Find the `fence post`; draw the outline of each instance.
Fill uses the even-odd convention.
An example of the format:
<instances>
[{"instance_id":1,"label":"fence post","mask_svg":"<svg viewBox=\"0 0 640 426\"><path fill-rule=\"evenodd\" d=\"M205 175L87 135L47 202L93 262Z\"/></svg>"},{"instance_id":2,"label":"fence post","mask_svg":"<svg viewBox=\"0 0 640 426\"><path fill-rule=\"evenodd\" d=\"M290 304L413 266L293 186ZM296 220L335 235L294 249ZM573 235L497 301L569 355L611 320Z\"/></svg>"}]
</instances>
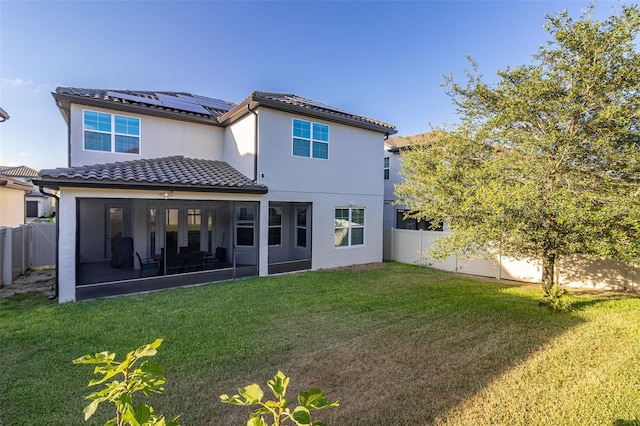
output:
<instances>
[{"instance_id":1,"label":"fence post","mask_svg":"<svg viewBox=\"0 0 640 426\"><path fill-rule=\"evenodd\" d=\"M21 233L21 245L20 249L21 265L21 275L25 274L27 268L25 267L27 259L26 260L25 252L27 240L26 235L27 229L26 225L22 224L20 227L22 232Z\"/></svg>"},{"instance_id":2,"label":"fence post","mask_svg":"<svg viewBox=\"0 0 640 426\"><path fill-rule=\"evenodd\" d=\"M12 228L8 227L4 227L5 235L3 251L3 267L2 269L3 273L2 282L7 285L12 283Z\"/></svg>"}]
</instances>

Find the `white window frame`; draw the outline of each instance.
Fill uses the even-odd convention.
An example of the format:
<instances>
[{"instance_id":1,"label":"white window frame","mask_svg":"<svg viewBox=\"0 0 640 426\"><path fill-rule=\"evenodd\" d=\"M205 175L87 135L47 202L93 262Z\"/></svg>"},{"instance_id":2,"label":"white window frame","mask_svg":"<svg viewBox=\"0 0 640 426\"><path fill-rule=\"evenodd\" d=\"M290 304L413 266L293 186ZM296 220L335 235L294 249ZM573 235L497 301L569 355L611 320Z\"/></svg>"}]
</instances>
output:
<instances>
[{"instance_id":1,"label":"white window frame","mask_svg":"<svg viewBox=\"0 0 640 426\"><path fill-rule=\"evenodd\" d=\"M269 240L271 230L276 229L278 230L280 243L276 244L272 244L268 240L268 246L273 247L282 246L282 230L283 210L282 206L270 206L269 209L268 225L269 231L268 238ZM271 214L272 208L276 213L276 214L280 219L280 224L271 225Z\"/></svg>"},{"instance_id":2,"label":"white window frame","mask_svg":"<svg viewBox=\"0 0 640 426\"><path fill-rule=\"evenodd\" d=\"M142 151L141 147L142 133L141 119L137 117L126 115L87 109L83 109L82 118L82 140L83 144L82 146L84 151L132 155L140 155ZM87 129L85 126L85 114L88 112L101 114L110 116L110 132L94 129ZM85 138L86 132L90 132L110 135L110 151L105 151L86 148L86 140ZM116 136L137 137L138 141L138 153L133 153L116 151ZM115 126L116 117L120 117L128 119L133 119L138 121L138 133L137 135L125 133L120 133L116 132L116 124Z\"/></svg>"},{"instance_id":3,"label":"white window frame","mask_svg":"<svg viewBox=\"0 0 640 426\"><path fill-rule=\"evenodd\" d=\"M389 180L390 178L390 157L384 157L384 180Z\"/></svg>"},{"instance_id":4,"label":"white window frame","mask_svg":"<svg viewBox=\"0 0 640 426\"><path fill-rule=\"evenodd\" d=\"M366 216L366 209L363 207L336 207L334 211L334 248L339 249L343 249L353 247L361 247L365 246L366 238L365 239ZM335 210L349 210L347 224L339 226L335 221ZM347 229L347 245L336 245L335 236L335 231L339 229ZM362 229L362 243L356 244L352 244L352 229ZM362 216L363 221L362 225L354 223L352 218L354 210L362 210L363 218Z\"/></svg>"},{"instance_id":5,"label":"white window frame","mask_svg":"<svg viewBox=\"0 0 640 426\"><path fill-rule=\"evenodd\" d=\"M293 118L291 127L292 131L292 142L291 149L292 156L302 158L308 158L320 160L329 160L330 157L329 152L330 130L330 125L323 123L316 122L305 120L298 118ZM309 142L309 154L308 156L296 154L294 151L294 139L304 140ZM308 138L300 136L296 136L294 130L296 121L308 123L310 128L310 134ZM327 158L321 157L317 157L313 155L313 147L314 143L320 143L326 145L327 154ZM315 139L314 136L314 125L326 127L327 131L327 140Z\"/></svg>"}]
</instances>

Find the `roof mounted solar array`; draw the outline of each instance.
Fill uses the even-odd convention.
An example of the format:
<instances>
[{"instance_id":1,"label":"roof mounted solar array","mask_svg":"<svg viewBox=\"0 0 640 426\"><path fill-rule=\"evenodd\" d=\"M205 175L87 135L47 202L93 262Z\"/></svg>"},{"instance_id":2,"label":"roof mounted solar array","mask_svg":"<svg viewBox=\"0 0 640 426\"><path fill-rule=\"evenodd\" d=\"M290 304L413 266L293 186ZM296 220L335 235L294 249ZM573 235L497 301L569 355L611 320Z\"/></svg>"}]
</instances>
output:
<instances>
[{"instance_id":1,"label":"roof mounted solar array","mask_svg":"<svg viewBox=\"0 0 640 426\"><path fill-rule=\"evenodd\" d=\"M162 106L162 103L160 101L150 97L143 96L125 93L113 91L107 91L106 95L115 98L125 99L130 101L150 104L155 105Z\"/></svg>"},{"instance_id":2,"label":"roof mounted solar array","mask_svg":"<svg viewBox=\"0 0 640 426\"><path fill-rule=\"evenodd\" d=\"M197 95L193 95L177 94L178 98L187 102L192 102L203 106L225 111L231 110L235 105L225 101L221 100Z\"/></svg>"},{"instance_id":3,"label":"roof mounted solar array","mask_svg":"<svg viewBox=\"0 0 640 426\"><path fill-rule=\"evenodd\" d=\"M294 95L292 96L286 96L289 98L295 101L313 106L327 110L343 113L348 113L345 111L337 108L317 101L298 96Z\"/></svg>"},{"instance_id":4,"label":"roof mounted solar array","mask_svg":"<svg viewBox=\"0 0 640 426\"><path fill-rule=\"evenodd\" d=\"M200 104L190 100L185 97L181 97L160 93L156 93L157 96L165 107L197 113L209 115L211 113Z\"/></svg>"},{"instance_id":5,"label":"roof mounted solar array","mask_svg":"<svg viewBox=\"0 0 640 426\"><path fill-rule=\"evenodd\" d=\"M115 91L107 91L107 96L126 100L134 102L143 103L152 105L161 106L168 108L192 112L200 114L211 115L211 111L207 110L206 107L227 112L232 109L234 105L222 100L204 97L205 96L193 96L186 94L182 94L178 93L174 94L155 92L153 97Z\"/></svg>"}]
</instances>

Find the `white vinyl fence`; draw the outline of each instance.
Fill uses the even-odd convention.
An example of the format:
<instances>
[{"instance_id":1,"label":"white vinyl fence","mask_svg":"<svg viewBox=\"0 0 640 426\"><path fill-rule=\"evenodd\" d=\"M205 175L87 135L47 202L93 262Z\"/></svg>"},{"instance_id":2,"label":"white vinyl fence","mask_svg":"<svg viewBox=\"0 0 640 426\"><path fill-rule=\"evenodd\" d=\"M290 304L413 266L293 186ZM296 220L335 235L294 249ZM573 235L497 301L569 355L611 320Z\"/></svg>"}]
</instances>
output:
<instances>
[{"instance_id":1,"label":"white vinyl fence","mask_svg":"<svg viewBox=\"0 0 640 426\"><path fill-rule=\"evenodd\" d=\"M541 262L533 259L523 260L500 256L490 259L467 259L457 256L451 256L443 261L439 262L425 256L426 251L430 249L437 238L447 235L447 232L408 230L391 228L384 230L384 244L383 259L405 263L422 265L444 270L492 278L535 283L541 282L542 273ZM597 289L628 290L640 291L640 265L607 260L595 260L576 255L559 259L557 273L558 282L565 286Z\"/></svg>"},{"instance_id":2,"label":"white vinyl fence","mask_svg":"<svg viewBox=\"0 0 640 426\"><path fill-rule=\"evenodd\" d=\"M31 223L16 228L0 227L0 285L10 284L17 278L23 274L31 267L56 265L56 223Z\"/></svg>"}]
</instances>

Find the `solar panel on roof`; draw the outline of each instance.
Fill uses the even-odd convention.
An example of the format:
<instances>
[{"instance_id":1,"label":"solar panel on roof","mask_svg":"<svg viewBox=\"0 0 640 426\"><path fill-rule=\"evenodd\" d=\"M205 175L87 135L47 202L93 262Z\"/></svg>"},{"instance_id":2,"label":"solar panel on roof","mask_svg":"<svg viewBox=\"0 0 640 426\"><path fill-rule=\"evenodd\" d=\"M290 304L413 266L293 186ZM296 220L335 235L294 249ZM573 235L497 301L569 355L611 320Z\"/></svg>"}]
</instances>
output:
<instances>
[{"instance_id":1,"label":"solar panel on roof","mask_svg":"<svg viewBox=\"0 0 640 426\"><path fill-rule=\"evenodd\" d=\"M190 98L201 105L221 110L227 111L233 108L233 105L223 100L196 95L188 96L178 94L177 96L182 99L183 98Z\"/></svg>"},{"instance_id":2,"label":"solar panel on roof","mask_svg":"<svg viewBox=\"0 0 640 426\"><path fill-rule=\"evenodd\" d=\"M163 105L160 101L153 99L141 96L133 95L119 92L115 91L107 91L107 96L128 100L136 102L145 103L155 105Z\"/></svg>"},{"instance_id":3,"label":"solar panel on roof","mask_svg":"<svg viewBox=\"0 0 640 426\"><path fill-rule=\"evenodd\" d=\"M210 112L203 107L202 105L179 98L177 96L167 95L161 93L157 93L157 96L165 107L198 113L203 114L210 115Z\"/></svg>"},{"instance_id":4,"label":"solar panel on roof","mask_svg":"<svg viewBox=\"0 0 640 426\"><path fill-rule=\"evenodd\" d=\"M291 99L295 100L295 101L303 103L328 110L334 111L342 113L346 113L348 112L342 110L335 107L330 106L317 101L312 100L296 96L292 96Z\"/></svg>"}]
</instances>

